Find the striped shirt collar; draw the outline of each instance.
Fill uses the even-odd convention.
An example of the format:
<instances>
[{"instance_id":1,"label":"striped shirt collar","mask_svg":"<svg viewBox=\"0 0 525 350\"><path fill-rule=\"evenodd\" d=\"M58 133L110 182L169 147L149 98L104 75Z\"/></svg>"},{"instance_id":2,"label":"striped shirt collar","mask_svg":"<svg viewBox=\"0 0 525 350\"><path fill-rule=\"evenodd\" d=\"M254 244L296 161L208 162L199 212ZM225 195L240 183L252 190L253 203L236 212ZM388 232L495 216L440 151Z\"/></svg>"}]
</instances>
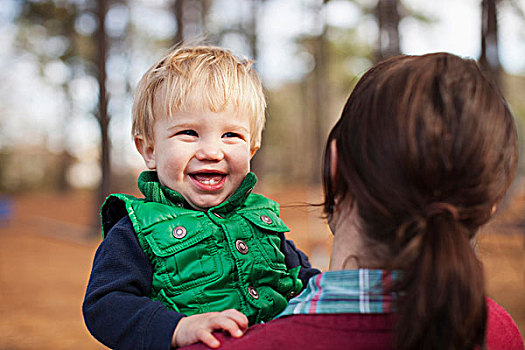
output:
<instances>
[{"instance_id":1,"label":"striped shirt collar","mask_svg":"<svg viewBox=\"0 0 525 350\"><path fill-rule=\"evenodd\" d=\"M281 317L294 314L328 314L351 313L367 314L390 313L394 311L395 293L384 293L385 288L398 279L399 273L395 272L389 274L383 270L358 269L360 270L353 270L328 271L312 277L308 282L306 289L298 296L291 300L283 312L276 317Z\"/></svg>"}]
</instances>

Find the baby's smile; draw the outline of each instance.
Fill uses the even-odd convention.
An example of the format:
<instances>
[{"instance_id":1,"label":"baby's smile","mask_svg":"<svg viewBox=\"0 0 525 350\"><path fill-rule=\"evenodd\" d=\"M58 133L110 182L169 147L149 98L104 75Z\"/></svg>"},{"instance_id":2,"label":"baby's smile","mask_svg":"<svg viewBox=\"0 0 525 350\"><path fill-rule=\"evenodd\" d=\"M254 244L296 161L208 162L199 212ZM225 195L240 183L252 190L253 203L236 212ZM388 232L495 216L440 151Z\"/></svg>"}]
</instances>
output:
<instances>
[{"instance_id":1,"label":"baby's smile","mask_svg":"<svg viewBox=\"0 0 525 350\"><path fill-rule=\"evenodd\" d=\"M223 187L226 179L226 174L215 172L200 172L198 173L188 174L193 181L201 190L208 191L215 191Z\"/></svg>"}]
</instances>

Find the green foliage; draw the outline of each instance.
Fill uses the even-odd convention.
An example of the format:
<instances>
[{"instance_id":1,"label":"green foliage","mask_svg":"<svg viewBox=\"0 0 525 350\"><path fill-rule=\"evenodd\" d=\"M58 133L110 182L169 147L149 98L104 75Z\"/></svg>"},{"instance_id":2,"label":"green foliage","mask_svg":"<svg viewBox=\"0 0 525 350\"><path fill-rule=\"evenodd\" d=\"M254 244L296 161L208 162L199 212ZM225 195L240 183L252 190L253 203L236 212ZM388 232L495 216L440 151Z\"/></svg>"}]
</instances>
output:
<instances>
[{"instance_id":1,"label":"green foliage","mask_svg":"<svg viewBox=\"0 0 525 350\"><path fill-rule=\"evenodd\" d=\"M304 64L304 73L296 81L284 83L267 91L269 106L263 145L257 157L260 166L257 170L262 181L273 178L280 181L311 181L319 173L325 137L340 113L344 103L358 79L374 63L376 50L374 38L363 37L363 26L373 29L376 13L376 2L367 0L346 0L354 5L359 14L356 24L350 27L328 27L318 11L305 12L306 21L317 21L315 28L322 28L322 33L303 35L296 38L297 51L292 59ZM71 79L60 84L55 81L47 81L66 95L70 93L69 84L75 78L97 75L95 34L98 26L95 13L96 1L46 0L15 0L20 11L16 12L17 36L16 44L19 51L32 57L38 64L43 79L47 79L46 66L59 62L67 68ZM132 64L149 62L172 44L173 39L146 29L147 25L139 20L130 18L122 37L111 37L111 47L108 54L110 58L117 56L126 86L125 96L110 96L112 101L130 99L129 93L136 81L138 72L132 70ZM521 95L525 88L524 77L507 76L505 94L522 130L525 130L525 103ZM250 14L246 13L238 22L210 25L209 38L218 41L224 33L246 34L243 26ZM415 11L399 0L398 12L401 18L432 24L436 20L431 14ZM136 9L154 7L159 11L172 11L168 5L152 5L147 2L126 2L122 0L110 0L110 6L125 6ZM80 107L74 106L63 115L65 125L71 121L68 111L76 109L74 113L94 115L94 106L88 106L79 112ZM0 179L5 177L8 160L6 154L1 154ZM81 24L84 20L91 21L91 30L83 30ZM323 1L326 6L330 5L328 0ZM70 103L75 103L69 95ZM259 51L263 48L259 42ZM52 159L46 156L41 159Z\"/></svg>"},{"instance_id":2,"label":"green foliage","mask_svg":"<svg viewBox=\"0 0 525 350\"><path fill-rule=\"evenodd\" d=\"M22 1L21 10L16 20L19 29L17 38L21 49L38 56L40 62L44 63L50 60L57 59L65 61L71 57L74 53L74 48L73 41L75 36L74 25L75 19L78 13L76 8L67 2L57 2L49 0L45 1L27 1ZM63 47L54 50L49 48L49 45L59 45Z\"/></svg>"},{"instance_id":3,"label":"green foliage","mask_svg":"<svg viewBox=\"0 0 525 350\"><path fill-rule=\"evenodd\" d=\"M323 37L315 36L305 36L298 38L299 48L303 53L298 52L298 56L304 56L304 52L314 60L314 66L300 81L281 85L267 92L269 109L263 144L258 155L264 165L261 174L262 181L275 181L283 183L300 181L305 182L318 182L321 177L321 159L328 132L339 116L345 101L357 81L358 77L372 65L373 48L361 39L354 28L342 28L328 27ZM321 39L324 50L322 67L315 63ZM321 99L315 98L320 86L323 94ZM323 69L320 75L315 69Z\"/></svg>"}]
</instances>

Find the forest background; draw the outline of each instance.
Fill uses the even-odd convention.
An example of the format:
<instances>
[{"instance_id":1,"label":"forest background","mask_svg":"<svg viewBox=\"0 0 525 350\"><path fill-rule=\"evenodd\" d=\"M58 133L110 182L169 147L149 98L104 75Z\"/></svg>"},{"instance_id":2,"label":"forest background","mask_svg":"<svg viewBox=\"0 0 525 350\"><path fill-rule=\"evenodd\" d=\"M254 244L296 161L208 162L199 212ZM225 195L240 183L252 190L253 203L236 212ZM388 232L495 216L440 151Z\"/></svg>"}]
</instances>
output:
<instances>
[{"instance_id":1,"label":"forest background","mask_svg":"<svg viewBox=\"0 0 525 350\"><path fill-rule=\"evenodd\" d=\"M89 336L82 323L80 305L93 255L100 240L98 209L106 195L113 192L137 193L136 178L145 165L134 148L130 133L132 93L141 75L171 46L182 41L211 43L231 49L235 53L256 61L269 103L262 147L251 163L260 180L255 189L281 202L283 218L292 229L290 236L310 257L315 266L327 269L332 239L315 203L321 202L321 160L326 138L355 82L374 63L399 53L412 54L446 51L477 60L484 71L494 79L506 97L518 124L521 155L524 149L525 95L525 0L193 0L2 0L0 15L0 217L0 349L101 348ZM525 326L525 210L524 161L522 155L518 176L493 225L482 231L479 250L486 267L489 295L505 306L516 319L523 333Z\"/></svg>"}]
</instances>

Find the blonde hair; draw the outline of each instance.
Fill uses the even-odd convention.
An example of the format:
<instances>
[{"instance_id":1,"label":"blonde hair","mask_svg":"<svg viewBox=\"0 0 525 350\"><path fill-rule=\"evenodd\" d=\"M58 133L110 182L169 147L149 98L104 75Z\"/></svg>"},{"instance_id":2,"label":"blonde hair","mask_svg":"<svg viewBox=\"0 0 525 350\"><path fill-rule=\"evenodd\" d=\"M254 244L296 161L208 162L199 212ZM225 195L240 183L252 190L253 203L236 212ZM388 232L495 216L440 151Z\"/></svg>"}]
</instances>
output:
<instances>
[{"instance_id":1,"label":"blonde hair","mask_svg":"<svg viewBox=\"0 0 525 350\"><path fill-rule=\"evenodd\" d=\"M132 110L133 123L132 130L133 137L141 137L148 143L153 142L153 124L155 120L154 109L154 99L157 92L164 88L166 114L172 116L173 111L184 111L190 109L208 110L215 113L222 112L231 106L237 115L248 115L250 119L250 149L255 149L260 146L262 133L265 122L265 113L266 103L260 78L253 67L253 61L238 58L226 49L212 46L181 46L170 50L168 54L158 61L143 75L136 88Z\"/></svg>"}]
</instances>

